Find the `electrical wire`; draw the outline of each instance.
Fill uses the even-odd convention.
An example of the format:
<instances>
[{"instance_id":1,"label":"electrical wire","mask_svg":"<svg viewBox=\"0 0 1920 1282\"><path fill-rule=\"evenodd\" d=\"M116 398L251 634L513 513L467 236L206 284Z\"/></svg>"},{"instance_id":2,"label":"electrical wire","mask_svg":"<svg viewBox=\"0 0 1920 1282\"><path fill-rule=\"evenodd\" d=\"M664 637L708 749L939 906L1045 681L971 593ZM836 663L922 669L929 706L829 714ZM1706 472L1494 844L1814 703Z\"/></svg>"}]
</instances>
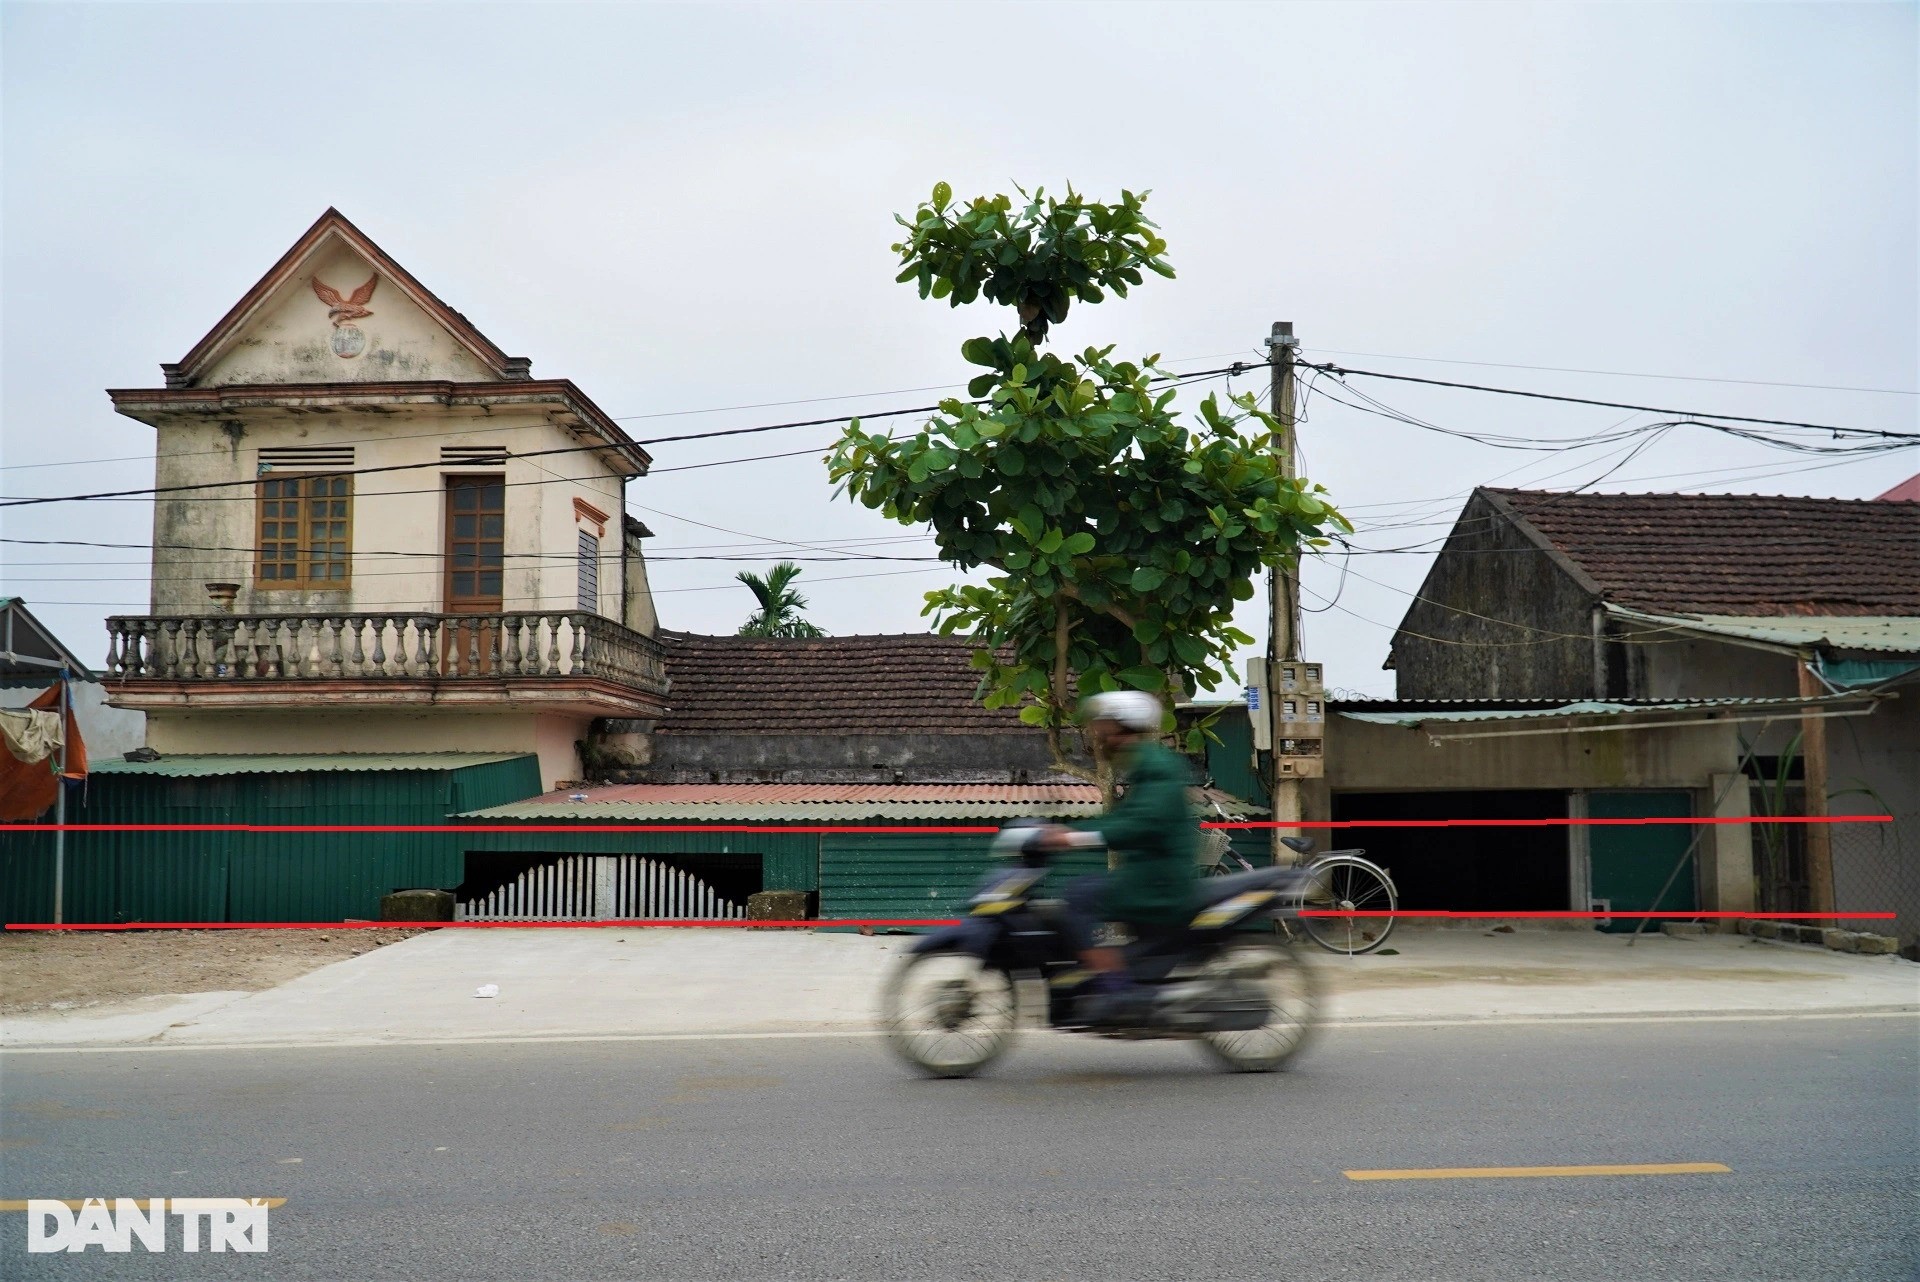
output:
<instances>
[{"instance_id":1,"label":"electrical wire","mask_svg":"<svg viewBox=\"0 0 1920 1282\"><path fill-rule=\"evenodd\" d=\"M669 417L679 417L835 401L871 399L875 397L962 388L966 384L949 384L871 393L847 394L745 405L662 412L640 415L614 416L614 421L622 422ZM466 426L414 433L382 434L377 439L382 443L393 441L472 436L505 431L524 431L526 424L505 424L492 426ZM132 462L152 462L153 454L61 460L41 463L0 464L0 472ZM205 450L189 451L168 455L172 460L231 454L227 447ZM1170 358L1163 363L1170 365L1235 356L1240 352L1228 352L1201 356ZM697 439L699 434L685 437L658 438L634 442L643 445L668 440ZM830 423L845 420L836 418L820 421Z\"/></svg>"},{"instance_id":2,"label":"electrical wire","mask_svg":"<svg viewBox=\"0 0 1920 1282\"><path fill-rule=\"evenodd\" d=\"M260 477L255 477L68 495L11 497L0 498L0 508L42 505L48 503L155 497L168 494L256 485ZM939 411L941 406L935 405L684 434L634 442L639 446L690 440L720 438ZM361 468L304 470L301 474L309 477L362 476L448 467L441 459ZM509 452L507 459L520 460L618 449L617 445L603 444L557 447L538 450ZM1230 367L1166 376L1156 382L1183 384L1245 370L1244 363ZM251 502L252 494L237 497ZM388 493L405 493L421 491L396 491Z\"/></svg>"},{"instance_id":3,"label":"electrical wire","mask_svg":"<svg viewBox=\"0 0 1920 1282\"><path fill-rule=\"evenodd\" d=\"M54 539L0 538L0 544L48 547L83 547L110 550L164 550L257 553L257 547L238 545L218 545L170 542L156 544ZM715 552L737 552L762 547L757 542L697 545L665 545L648 549L645 554L649 560L671 553ZM858 547L918 542L931 537L922 533L879 538L822 540L823 544L838 550L852 550ZM357 549L352 553L358 559L416 558L438 560L444 553L413 550ZM144 559L115 561L85 560L66 561L40 560L17 563L31 567L70 565L83 566L138 566L152 564L150 556ZM564 552L502 552L510 560L548 560L571 563L577 559L577 552L571 550Z\"/></svg>"},{"instance_id":4,"label":"electrical wire","mask_svg":"<svg viewBox=\"0 0 1920 1282\"><path fill-rule=\"evenodd\" d=\"M1312 351L1368 358L1520 370L1675 381L1683 381L1796 389L1911 396L1920 395L1920 391L1843 385L1827 385L1747 379L1741 379L1563 367L1548 367L1533 365L1386 354L1315 347Z\"/></svg>"},{"instance_id":5,"label":"electrical wire","mask_svg":"<svg viewBox=\"0 0 1920 1282\"><path fill-rule=\"evenodd\" d=\"M913 569L881 571L862 574L823 576L806 580L809 587L824 583L883 577L929 573L941 567L930 566ZM125 607L139 608L145 603L122 601L82 601L37 599L33 604L52 606ZM355 614L387 609L421 609L418 599L388 602L355 603ZM656 596L711 591L740 590L739 583L731 583L694 587L650 590L650 595ZM565 592L530 596L506 596L501 601L528 602L551 600L572 601Z\"/></svg>"},{"instance_id":6,"label":"electrical wire","mask_svg":"<svg viewBox=\"0 0 1920 1282\"><path fill-rule=\"evenodd\" d=\"M1312 613L1325 612L1335 607L1343 593L1346 585L1351 557L1351 550L1345 539L1335 539L1348 549L1348 554L1342 558L1340 577L1333 597L1324 607L1299 607L1303 612Z\"/></svg>"},{"instance_id":7,"label":"electrical wire","mask_svg":"<svg viewBox=\"0 0 1920 1282\"><path fill-rule=\"evenodd\" d=\"M1829 433L1835 436L1863 436L1920 442L1920 433L1904 433L1878 429L1855 428L1793 420L1784 420L1656 407L1482 385L1460 383L1344 367L1329 363L1315 366L1342 381L1351 375L1488 393L1665 415L1688 421L1715 419L1723 422L1799 428ZM1716 423L1700 422L1702 426L1718 428Z\"/></svg>"},{"instance_id":8,"label":"electrical wire","mask_svg":"<svg viewBox=\"0 0 1920 1282\"><path fill-rule=\"evenodd\" d=\"M934 556L824 556L784 555L779 557L743 555L706 555L651 557L643 558L646 565L694 563L735 563L764 564L771 560L799 563L944 562L945 558ZM45 577L14 575L9 577L8 583L203 582L207 572L166 575L61 575ZM352 581L368 578L433 576L439 573L438 567L423 567L419 569L356 570L350 580L342 581L338 590L346 590ZM607 562L619 562L618 553L604 552L596 559ZM580 558L576 553L572 559L557 563L565 565L579 564ZM488 570L508 568L487 566Z\"/></svg>"}]
</instances>

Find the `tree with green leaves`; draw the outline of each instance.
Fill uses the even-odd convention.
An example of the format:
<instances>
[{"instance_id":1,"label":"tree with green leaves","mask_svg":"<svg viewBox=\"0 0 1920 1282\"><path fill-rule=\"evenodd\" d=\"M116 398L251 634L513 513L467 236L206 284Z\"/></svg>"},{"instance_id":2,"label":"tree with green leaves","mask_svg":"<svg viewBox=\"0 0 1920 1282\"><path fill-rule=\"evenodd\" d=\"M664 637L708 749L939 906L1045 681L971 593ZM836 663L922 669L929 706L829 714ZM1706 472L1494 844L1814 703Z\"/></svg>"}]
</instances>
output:
<instances>
[{"instance_id":1,"label":"tree with green leaves","mask_svg":"<svg viewBox=\"0 0 1920 1282\"><path fill-rule=\"evenodd\" d=\"M1314 484L1283 475L1276 452L1277 422L1247 397L1204 397L1190 422L1174 409L1175 380L1150 356L1138 362L1113 359L1113 347L1089 348L1072 360L1039 349L1073 303L1094 304L1144 282L1143 270L1172 278L1158 231L1142 212L1147 193L1122 192L1119 204L1093 203L1069 189L1064 200L1022 190L1020 206L1003 194L957 205L943 182L903 225L898 280L955 306L981 299L1016 309L1021 325L1011 336L969 338L960 354L980 371L967 386L971 400L948 399L917 433L897 438L850 424L828 460L830 475L853 499L903 524L930 526L941 557L961 570L995 570L985 586L960 584L926 594L941 633L972 638L986 707L1018 707L1022 721L1046 730L1057 766L1077 774L1061 739L1081 696L1127 686L1173 697L1232 679L1231 653L1254 639L1231 624L1235 604L1255 596L1254 576L1325 542L1324 531L1351 529ZM1187 751L1200 751L1204 730L1189 732Z\"/></svg>"},{"instance_id":2,"label":"tree with green leaves","mask_svg":"<svg viewBox=\"0 0 1920 1282\"><path fill-rule=\"evenodd\" d=\"M818 638L829 634L800 615L808 603L806 598L793 589L792 584L802 571L800 567L790 562L780 562L763 577L752 572L741 571L736 576L754 595L760 607L739 629L737 635L770 638Z\"/></svg>"}]
</instances>

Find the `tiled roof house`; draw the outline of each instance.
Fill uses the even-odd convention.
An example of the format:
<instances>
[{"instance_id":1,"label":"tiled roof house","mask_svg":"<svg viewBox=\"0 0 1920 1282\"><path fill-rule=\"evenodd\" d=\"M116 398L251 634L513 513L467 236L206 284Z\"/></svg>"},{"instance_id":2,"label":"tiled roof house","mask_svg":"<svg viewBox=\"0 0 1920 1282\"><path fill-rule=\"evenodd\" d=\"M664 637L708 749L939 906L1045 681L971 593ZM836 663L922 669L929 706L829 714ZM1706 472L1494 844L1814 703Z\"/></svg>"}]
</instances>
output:
<instances>
[{"instance_id":1,"label":"tiled roof house","mask_svg":"<svg viewBox=\"0 0 1920 1282\"><path fill-rule=\"evenodd\" d=\"M986 710L975 698L982 674L969 663L973 647L964 640L917 634L778 639L662 632L671 682L668 713L651 726L635 767L614 776L633 782L685 784L748 783L983 783L1019 785L1057 782L1043 734L1021 723L1013 710Z\"/></svg>"},{"instance_id":2,"label":"tiled roof house","mask_svg":"<svg viewBox=\"0 0 1920 1282\"><path fill-rule=\"evenodd\" d=\"M982 675L971 665L972 645L965 640L916 633L774 640L661 631L670 676L669 711L656 721L621 723L602 739L622 756L598 763L599 782L486 812L485 818L735 822L992 821L1020 815L1087 816L1102 808L1097 786L1054 769L1044 734L1020 722L1014 709L987 710L975 699ZM1212 791L1207 800L1239 816L1259 807Z\"/></svg>"},{"instance_id":3,"label":"tiled roof house","mask_svg":"<svg viewBox=\"0 0 1920 1282\"><path fill-rule=\"evenodd\" d=\"M1746 495L1611 495L1480 488L1468 500L1395 635L1389 658L1401 698L1666 698L1793 694L1791 671L1756 659L1753 646L1783 654L1817 651L1834 661L1879 662L1920 650L1920 503Z\"/></svg>"}]
</instances>

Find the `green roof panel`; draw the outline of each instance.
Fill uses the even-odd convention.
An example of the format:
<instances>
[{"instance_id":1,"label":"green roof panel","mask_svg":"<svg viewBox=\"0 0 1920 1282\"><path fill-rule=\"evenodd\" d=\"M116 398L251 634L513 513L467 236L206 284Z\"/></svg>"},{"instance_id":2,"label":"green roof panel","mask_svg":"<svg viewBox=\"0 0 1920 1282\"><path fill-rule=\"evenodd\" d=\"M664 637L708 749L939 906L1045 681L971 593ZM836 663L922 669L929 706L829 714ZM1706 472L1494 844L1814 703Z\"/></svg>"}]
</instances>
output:
<instances>
[{"instance_id":1,"label":"green roof panel","mask_svg":"<svg viewBox=\"0 0 1920 1282\"><path fill-rule=\"evenodd\" d=\"M1824 647L1830 649L1920 654L1920 616L1826 616L1662 615L1609 604L1607 614L1635 623L1785 649Z\"/></svg>"}]
</instances>

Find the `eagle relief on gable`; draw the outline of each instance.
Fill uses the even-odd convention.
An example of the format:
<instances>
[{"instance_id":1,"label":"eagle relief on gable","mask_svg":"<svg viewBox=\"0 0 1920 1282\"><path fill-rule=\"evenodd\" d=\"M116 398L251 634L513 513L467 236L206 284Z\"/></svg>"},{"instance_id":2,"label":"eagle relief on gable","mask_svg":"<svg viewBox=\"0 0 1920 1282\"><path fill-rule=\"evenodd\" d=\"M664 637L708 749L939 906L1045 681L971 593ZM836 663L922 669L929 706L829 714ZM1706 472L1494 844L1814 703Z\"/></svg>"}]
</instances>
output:
<instances>
[{"instance_id":1,"label":"eagle relief on gable","mask_svg":"<svg viewBox=\"0 0 1920 1282\"><path fill-rule=\"evenodd\" d=\"M366 349L366 336L360 328L349 322L373 315L366 305L372 298L379 279L377 272L350 295L343 298L339 291L321 281L317 275L311 278L312 289L321 302L327 306L329 318L334 328L330 343L331 349L337 357L348 359L359 356Z\"/></svg>"}]
</instances>

